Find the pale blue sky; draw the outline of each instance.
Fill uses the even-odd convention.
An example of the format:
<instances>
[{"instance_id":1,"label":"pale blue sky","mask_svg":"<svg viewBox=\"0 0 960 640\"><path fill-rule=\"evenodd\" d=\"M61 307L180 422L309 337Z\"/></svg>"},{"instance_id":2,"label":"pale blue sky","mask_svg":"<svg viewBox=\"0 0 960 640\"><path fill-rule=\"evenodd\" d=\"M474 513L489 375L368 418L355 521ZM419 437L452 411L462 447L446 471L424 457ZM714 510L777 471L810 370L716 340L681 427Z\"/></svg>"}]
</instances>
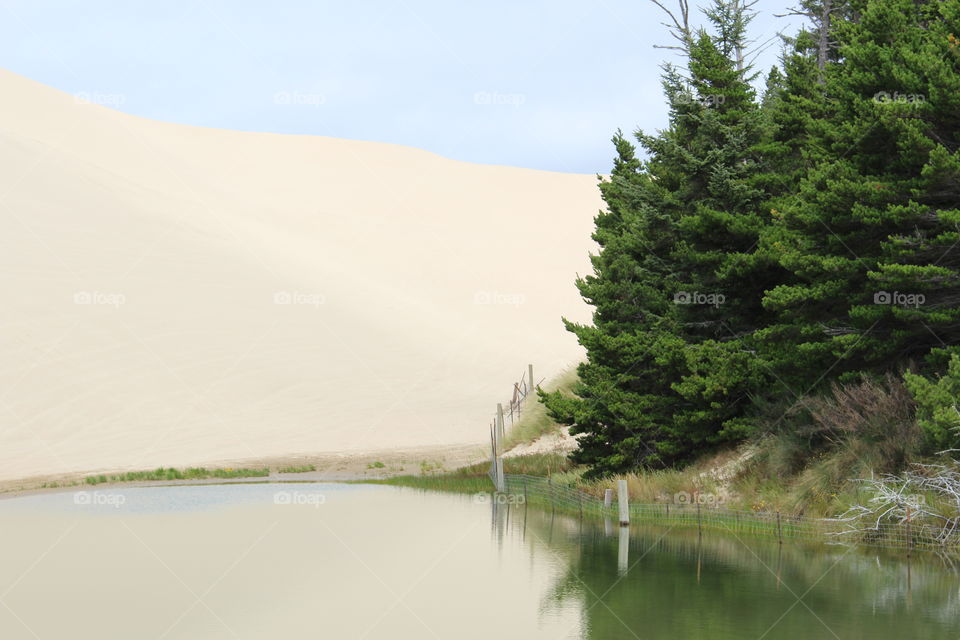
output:
<instances>
[{"instance_id":1,"label":"pale blue sky","mask_svg":"<svg viewBox=\"0 0 960 640\"><path fill-rule=\"evenodd\" d=\"M652 131L665 125L659 65L674 54L652 46L669 42L660 12L648 0L485 0L471 3L434 0L275 0L90 0L86 1L0 0L0 66L71 93L80 93L127 112L164 121L243 130L314 134L397 143L422 148L459 160L584 173L608 172L613 154L608 140L615 129ZM778 30L794 33L800 25L799 18L775 19L792 0L761 0L752 35L764 41ZM758 64L765 72L780 55L777 43L761 57Z\"/></svg>"}]
</instances>

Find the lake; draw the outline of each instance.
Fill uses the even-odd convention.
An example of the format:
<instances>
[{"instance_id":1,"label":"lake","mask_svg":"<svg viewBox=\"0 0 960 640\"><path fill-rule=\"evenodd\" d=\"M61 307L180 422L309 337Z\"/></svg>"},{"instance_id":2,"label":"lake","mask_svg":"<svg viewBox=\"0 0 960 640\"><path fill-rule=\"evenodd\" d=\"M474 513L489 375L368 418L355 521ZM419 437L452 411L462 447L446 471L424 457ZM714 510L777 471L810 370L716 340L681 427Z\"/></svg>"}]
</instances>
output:
<instances>
[{"instance_id":1,"label":"lake","mask_svg":"<svg viewBox=\"0 0 960 640\"><path fill-rule=\"evenodd\" d=\"M802 548L753 538L636 526L622 530L613 523L578 519L531 506L492 503L489 497L430 493L367 484L254 484L121 488L44 494L0 500L0 639L270 638L445 639L773 639L826 638L851 639L958 638L960 634L960 575L949 559L918 553L910 561L901 554L823 545Z\"/></svg>"}]
</instances>

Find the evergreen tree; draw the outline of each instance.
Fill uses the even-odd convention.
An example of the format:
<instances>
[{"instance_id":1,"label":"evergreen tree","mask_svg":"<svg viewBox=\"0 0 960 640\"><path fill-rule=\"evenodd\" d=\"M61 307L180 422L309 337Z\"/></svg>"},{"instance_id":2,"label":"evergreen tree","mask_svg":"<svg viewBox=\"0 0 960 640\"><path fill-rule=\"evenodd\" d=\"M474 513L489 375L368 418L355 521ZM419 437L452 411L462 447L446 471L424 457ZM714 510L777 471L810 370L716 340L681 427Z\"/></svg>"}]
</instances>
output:
<instances>
[{"instance_id":1,"label":"evergreen tree","mask_svg":"<svg viewBox=\"0 0 960 640\"><path fill-rule=\"evenodd\" d=\"M764 303L779 314L778 324L765 333L781 356L781 373L806 388L839 377L897 369L911 360L937 362L926 358L960 342L960 276L957 250L960 197L960 136L960 64L952 35L960 30L958 3L908 0L861 0L851 3L851 16L833 25L840 43L838 62L826 64L823 79L825 101L818 118L809 119L805 142L818 158L799 185L797 196L783 211L783 222L769 234L769 247L781 252L780 262L797 280L771 289Z\"/></svg>"},{"instance_id":2,"label":"evergreen tree","mask_svg":"<svg viewBox=\"0 0 960 640\"><path fill-rule=\"evenodd\" d=\"M763 291L778 280L779 265L759 250L759 238L767 219L761 212L768 195L755 183L761 167L764 119L736 55L741 47L729 38L744 35L727 21L743 19L727 12L708 12L718 36L699 33L689 43L689 79L667 66L663 86L671 108L669 128L656 135L636 134L649 159L640 163L634 146L619 133L613 140L618 153L610 179L600 185L608 209L597 216L594 238L602 249L593 259L594 273L576 283L585 299L596 308L591 326L566 323L588 352L588 362L582 365L575 399L556 394L541 395L554 418L573 426L573 432L583 434L573 459L591 466L594 474L619 471L640 465L663 466L686 460L697 451L746 434L750 393L768 383L751 342L767 311L761 304Z\"/></svg>"}]
</instances>

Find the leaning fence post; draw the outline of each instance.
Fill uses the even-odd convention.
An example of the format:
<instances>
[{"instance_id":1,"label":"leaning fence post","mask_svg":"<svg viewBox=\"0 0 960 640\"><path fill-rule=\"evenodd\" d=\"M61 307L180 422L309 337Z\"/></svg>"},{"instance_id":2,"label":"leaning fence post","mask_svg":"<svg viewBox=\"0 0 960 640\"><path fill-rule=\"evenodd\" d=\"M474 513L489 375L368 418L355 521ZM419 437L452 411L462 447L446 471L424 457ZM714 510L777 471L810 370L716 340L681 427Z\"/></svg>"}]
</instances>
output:
<instances>
[{"instance_id":1,"label":"leaning fence post","mask_svg":"<svg viewBox=\"0 0 960 640\"><path fill-rule=\"evenodd\" d=\"M619 517L619 522L620 526L629 526L629 501L627 480L622 479L618 481L618 495Z\"/></svg>"}]
</instances>

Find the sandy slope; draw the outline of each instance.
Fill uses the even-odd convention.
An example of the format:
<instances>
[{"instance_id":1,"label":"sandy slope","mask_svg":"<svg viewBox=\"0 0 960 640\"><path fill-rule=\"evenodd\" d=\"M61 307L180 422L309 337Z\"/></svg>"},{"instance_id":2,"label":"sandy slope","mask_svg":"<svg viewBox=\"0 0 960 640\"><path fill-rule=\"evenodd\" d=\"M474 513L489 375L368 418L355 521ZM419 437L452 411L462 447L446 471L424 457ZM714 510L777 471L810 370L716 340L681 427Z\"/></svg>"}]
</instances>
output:
<instances>
[{"instance_id":1,"label":"sandy slope","mask_svg":"<svg viewBox=\"0 0 960 640\"><path fill-rule=\"evenodd\" d=\"M365 450L482 441L493 403L502 398L530 360L547 377L580 358L580 349L560 324L560 315L583 320L589 315L572 284L576 272L587 272L592 218L600 205L594 177L461 163L406 147L317 137L229 132L148 121L90 104L8 72L0 71L0 297L0 478L83 470L189 464L307 452Z\"/></svg>"}]
</instances>

